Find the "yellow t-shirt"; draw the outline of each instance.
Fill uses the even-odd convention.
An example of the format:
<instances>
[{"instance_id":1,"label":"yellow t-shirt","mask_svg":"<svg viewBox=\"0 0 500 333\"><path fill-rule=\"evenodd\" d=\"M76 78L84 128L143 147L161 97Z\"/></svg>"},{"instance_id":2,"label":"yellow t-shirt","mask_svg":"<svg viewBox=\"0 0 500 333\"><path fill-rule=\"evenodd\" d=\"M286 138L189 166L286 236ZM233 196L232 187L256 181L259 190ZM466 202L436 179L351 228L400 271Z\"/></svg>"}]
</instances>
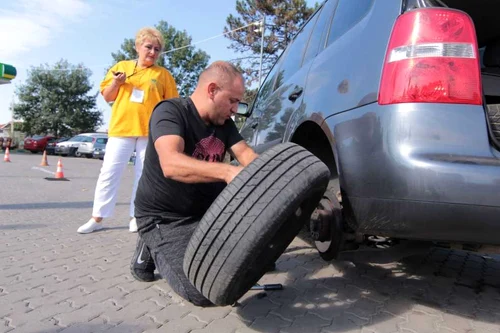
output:
<instances>
[{"instance_id":1,"label":"yellow t-shirt","mask_svg":"<svg viewBox=\"0 0 500 333\"><path fill-rule=\"evenodd\" d=\"M108 72L106 76L100 85L100 93L113 82L113 72L122 72L126 73L127 78L125 82L119 89L118 94L113 104L108 133L109 137L118 136L126 137L133 136L148 136L148 130L149 120L155 106L162 100L178 97L178 92L174 79L168 70L163 67L155 65L147 68L137 68L135 60L117 62Z\"/></svg>"}]
</instances>

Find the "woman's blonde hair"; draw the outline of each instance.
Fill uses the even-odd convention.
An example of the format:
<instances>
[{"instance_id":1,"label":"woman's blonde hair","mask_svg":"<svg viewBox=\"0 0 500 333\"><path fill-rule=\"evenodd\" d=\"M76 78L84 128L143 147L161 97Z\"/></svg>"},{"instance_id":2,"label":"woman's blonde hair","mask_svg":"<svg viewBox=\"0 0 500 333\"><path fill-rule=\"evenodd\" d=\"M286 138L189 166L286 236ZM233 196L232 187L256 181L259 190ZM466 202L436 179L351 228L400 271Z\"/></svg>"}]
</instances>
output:
<instances>
[{"instance_id":1,"label":"woman's blonde hair","mask_svg":"<svg viewBox=\"0 0 500 333\"><path fill-rule=\"evenodd\" d=\"M157 29L150 27L146 27L139 30L136 35L135 42L135 46L138 47L143 44L146 39L153 40L151 41L156 40L160 45L162 50L164 49L165 43L165 42L162 35Z\"/></svg>"}]
</instances>

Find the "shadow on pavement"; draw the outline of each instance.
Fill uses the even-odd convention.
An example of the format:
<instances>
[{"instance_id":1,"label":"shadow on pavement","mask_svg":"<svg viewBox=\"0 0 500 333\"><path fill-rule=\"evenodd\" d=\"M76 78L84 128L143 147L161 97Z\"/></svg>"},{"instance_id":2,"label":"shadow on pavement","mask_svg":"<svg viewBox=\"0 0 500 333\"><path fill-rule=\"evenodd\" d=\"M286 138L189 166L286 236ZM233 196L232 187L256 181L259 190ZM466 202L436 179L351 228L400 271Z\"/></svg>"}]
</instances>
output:
<instances>
[{"instance_id":1,"label":"shadow on pavement","mask_svg":"<svg viewBox=\"0 0 500 333\"><path fill-rule=\"evenodd\" d=\"M418 327L424 331L453 331L482 332L499 329L500 321L500 260L478 254L441 248L434 248L424 243L405 243L390 249L381 250L368 248L363 250L342 253L340 259L329 263L322 261L317 253L310 251L304 255L302 248L291 248L280 257L277 264L277 271L264 276L265 283L284 283L284 290L264 293L247 294L240 302L237 312L252 330L264 332L313 331L331 332L360 331L364 326L378 332L398 332L402 330L414 330ZM474 328L468 327L474 320Z\"/></svg>"},{"instance_id":2,"label":"shadow on pavement","mask_svg":"<svg viewBox=\"0 0 500 333\"><path fill-rule=\"evenodd\" d=\"M93 208L93 201L83 201L81 202L56 202L34 203L10 204L0 204L0 210L13 210L34 209L59 209L70 208L68 209ZM129 203L118 203L115 205L129 205Z\"/></svg>"}]
</instances>

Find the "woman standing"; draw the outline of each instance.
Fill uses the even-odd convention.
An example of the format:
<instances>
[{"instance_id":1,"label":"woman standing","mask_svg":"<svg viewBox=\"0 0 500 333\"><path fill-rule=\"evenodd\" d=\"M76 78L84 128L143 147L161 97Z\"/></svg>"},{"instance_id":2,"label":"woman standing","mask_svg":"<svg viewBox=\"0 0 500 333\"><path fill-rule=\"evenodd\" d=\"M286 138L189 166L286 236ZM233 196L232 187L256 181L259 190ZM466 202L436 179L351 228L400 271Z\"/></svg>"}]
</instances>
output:
<instances>
[{"instance_id":1,"label":"woman standing","mask_svg":"<svg viewBox=\"0 0 500 333\"><path fill-rule=\"evenodd\" d=\"M157 103L165 99L178 97L176 83L168 70L155 64L164 46L164 41L160 32L153 28L143 28L136 34L135 47L138 54L138 60L120 61L110 69L100 86L101 93L107 102L113 102L112 111L104 160L96 186L93 207L92 217L76 231L80 233L90 233L97 230L102 229L102 220L112 215L116 202L118 189L122 174L133 152L136 151L135 172L135 177L130 205L130 215L129 230L137 233L137 226L134 216L134 200L138 182L142 172L148 133L148 127L150 116Z\"/></svg>"}]
</instances>

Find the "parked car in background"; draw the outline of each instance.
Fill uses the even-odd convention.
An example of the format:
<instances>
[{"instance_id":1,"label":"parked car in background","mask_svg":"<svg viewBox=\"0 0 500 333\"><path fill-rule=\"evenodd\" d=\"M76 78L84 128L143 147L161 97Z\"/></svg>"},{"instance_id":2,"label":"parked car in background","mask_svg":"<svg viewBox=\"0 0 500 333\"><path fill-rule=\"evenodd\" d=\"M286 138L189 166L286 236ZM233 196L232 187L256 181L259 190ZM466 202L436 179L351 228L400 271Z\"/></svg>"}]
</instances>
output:
<instances>
[{"instance_id":1,"label":"parked car in background","mask_svg":"<svg viewBox=\"0 0 500 333\"><path fill-rule=\"evenodd\" d=\"M45 149L48 155L55 155L55 148L57 143L66 141L70 138L66 137L62 137L58 139L57 140L48 142L46 147Z\"/></svg>"},{"instance_id":2,"label":"parked car in background","mask_svg":"<svg viewBox=\"0 0 500 333\"><path fill-rule=\"evenodd\" d=\"M103 134L105 135L101 135L91 136L82 141L79 146L77 152L80 156L84 156L88 158L92 158L93 157L94 147L98 139L106 139L106 143L107 141L107 135Z\"/></svg>"},{"instance_id":3,"label":"parked car in background","mask_svg":"<svg viewBox=\"0 0 500 333\"><path fill-rule=\"evenodd\" d=\"M55 150L56 154L67 156L74 156L79 157L83 154L87 155L87 157L92 157L93 149L93 145L97 138L107 138L107 134L103 133L82 133L71 138L64 142L57 143ZM85 144L85 148L83 148L81 152L79 149L81 144Z\"/></svg>"},{"instance_id":4,"label":"parked car in background","mask_svg":"<svg viewBox=\"0 0 500 333\"><path fill-rule=\"evenodd\" d=\"M30 151L30 152L35 154L39 152L43 152L46 148L47 144L50 143L54 142L57 140L54 136L50 135L43 136L41 135L33 135L35 136L25 138L24 141L24 149Z\"/></svg>"},{"instance_id":5,"label":"parked car in background","mask_svg":"<svg viewBox=\"0 0 500 333\"><path fill-rule=\"evenodd\" d=\"M435 241L470 249L484 250L484 245L500 245L500 75L500 31L496 15L500 10L500 1L430 0L328 0L319 8L288 45L261 86L241 133L258 154L282 142L294 142L304 147L321 159L330 169L331 179L328 189L312 216L308 228L323 259L332 259L342 250L374 236Z\"/></svg>"},{"instance_id":6,"label":"parked car in background","mask_svg":"<svg viewBox=\"0 0 500 333\"><path fill-rule=\"evenodd\" d=\"M97 158L101 160L103 160L105 153L106 149L106 145L108 140L107 138L97 138L95 144L94 142L93 154L93 158Z\"/></svg>"}]
</instances>

